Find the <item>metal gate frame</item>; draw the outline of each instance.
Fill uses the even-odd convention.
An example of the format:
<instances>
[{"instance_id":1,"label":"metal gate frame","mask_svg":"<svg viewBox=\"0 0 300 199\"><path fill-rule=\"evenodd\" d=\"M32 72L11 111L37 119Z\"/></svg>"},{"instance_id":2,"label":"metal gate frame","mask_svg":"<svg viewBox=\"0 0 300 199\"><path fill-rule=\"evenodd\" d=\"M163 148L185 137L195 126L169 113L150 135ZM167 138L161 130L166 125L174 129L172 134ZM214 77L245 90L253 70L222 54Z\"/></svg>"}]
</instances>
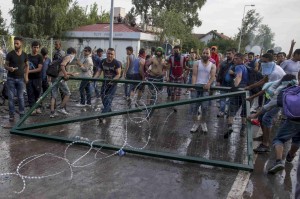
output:
<instances>
[{"instance_id":1,"label":"metal gate frame","mask_svg":"<svg viewBox=\"0 0 300 199\"><path fill-rule=\"evenodd\" d=\"M59 136L47 135L40 133L30 132L31 129L34 129L59 125L82 121L86 121L99 118L103 118L125 114L130 113L140 112L150 108L151 109L157 109L183 105L192 103L224 98L242 95L244 98L248 97L248 92L241 90L224 94L191 99L148 106L143 108L135 108L127 110L118 111L106 113L94 114L88 116L68 118L57 121L47 122L22 126L22 125L30 115L41 103L51 91L53 87L63 78L59 77L40 98L36 103L18 122L11 130L11 134L27 136L44 139L69 143L74 142L74 139ZM190 162L233 169L248 171L253 171L253 139L251 123L247 120L247 126L246 130L247 134L247 164L234 163L230 162L215 160L210 160L205 158L185 156L164 152L145 150L141 150L129 148L123 148L124 151L129 153L174 160ZM145 84L152 84L160 86L173 86L185 88L201 88L201 86L182 84L151 82L144 81ZM93 144L94 147L118 151L120 147L102 143L100 144ZM70 80L82 80L99 81L101 82L109 80L107 79L81 78L77 77L70 77ZM130 83L139 84L141 81L129 80L113 80L117 83ZM227 90L231 89L227 87L219 87L215 86L210 89L213 90ZM247 115L250 115L250 104L247 100L246 107ZM83 145L88 145L84 143L79 143Z\"/></svg>"}]
</instances>

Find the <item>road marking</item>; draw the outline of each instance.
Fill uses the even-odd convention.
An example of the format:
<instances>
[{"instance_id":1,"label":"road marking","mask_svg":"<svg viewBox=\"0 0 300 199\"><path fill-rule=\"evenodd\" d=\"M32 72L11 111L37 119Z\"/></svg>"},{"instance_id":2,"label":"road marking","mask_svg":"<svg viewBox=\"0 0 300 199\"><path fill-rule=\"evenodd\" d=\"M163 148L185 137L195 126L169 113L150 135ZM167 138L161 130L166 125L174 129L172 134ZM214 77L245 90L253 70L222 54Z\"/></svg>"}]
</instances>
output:
<instances>
[{"instance_id":1,"label":"road marking","mask_svg":"<svg viewBox=\"0 0 300 199\"><path fill-rule=\"evenodd\" d=\"M227 199L238 199L243 198L243 193L244 193L250 179L251 172L245 171L239 171L235 180L227 196ZM253 158L253 163L254 165L257 157L257 154L254 153ZM262 134L261 127L257 133L257 135L261 135ZM254 148L254 145L253 146Z\"/></svg>"}]
</instances>

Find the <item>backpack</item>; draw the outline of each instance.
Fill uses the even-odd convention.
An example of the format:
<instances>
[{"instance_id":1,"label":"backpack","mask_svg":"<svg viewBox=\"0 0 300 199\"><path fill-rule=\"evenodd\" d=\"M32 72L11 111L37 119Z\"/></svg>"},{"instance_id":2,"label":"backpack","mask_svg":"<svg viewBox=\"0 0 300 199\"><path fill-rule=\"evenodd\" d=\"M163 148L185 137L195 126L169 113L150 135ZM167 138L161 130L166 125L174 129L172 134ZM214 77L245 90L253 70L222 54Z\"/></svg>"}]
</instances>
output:
<instances>
[{"instance_id":1,"label":"backpack","mask_svg":"<svg viewBox=\"0 0 300 199\"><path fill-rule=\"evenodd\" d=\"M66 56L60 59L54 60L48 65L48 70L47 68L46 74L51 77L58 77L58 75L61 69L60 70L61 64L63 60ZM66 66L70 63L68 62Z\"/></svg>"},{"instance_id":2,"label":"backpack","mask_svg":"<svg viewBox=\"0 0 300 199\"><path fill-rule=\"evenodd\" d=\"M289 119L300 119L300 86L292 86L285 89L284 90L282 94L282 98L283 112L285 116Z\"/></svg>"}]
</instances>

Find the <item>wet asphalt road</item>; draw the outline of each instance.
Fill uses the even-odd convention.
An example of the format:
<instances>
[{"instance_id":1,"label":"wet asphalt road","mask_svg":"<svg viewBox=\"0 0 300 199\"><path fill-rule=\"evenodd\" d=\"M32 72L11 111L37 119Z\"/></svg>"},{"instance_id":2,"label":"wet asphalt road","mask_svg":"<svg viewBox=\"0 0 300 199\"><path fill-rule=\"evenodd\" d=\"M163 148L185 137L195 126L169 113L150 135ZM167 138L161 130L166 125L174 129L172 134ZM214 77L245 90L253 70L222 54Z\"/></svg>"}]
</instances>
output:
<instances>
[{"instance_id":1,"label":"wet asphalt road","mask_svg":"<svg viewBox=\"0 0 300 199\"><path fill-rule=\"evenodd\" d=\"M79 160L80 156L85 154L90 149L86 146L72 146L66 151L68 144L9 134L9 130L1 127L0 142L0 173L15 172L21 161L31 156L38 154L42 156L22 166L19 171L24 176L32 176L36 178L25 180L26 185L24 191L19 194L13 192L23 190L23 181L18 176L0 176L0 198L227 198L238 173L236 170L222 168L129 154L123 156L113 155L112 151L102 150L98 153L94 150ZM95 120L33 130L37 132L52 135L65 136L71 138L79 136L115 145L121 147L124 142L124 134L127 138L127 144L133 147L145 149L206 158L214 160L222 160L232 162L243 163L246 156L246 140L238 134L238 130L227 140L223 140L223 132L226 126L225 118L216 118L217 110L216 103L213 102L207 120L209 133L205 134L200 131L195 134L188 133L193 123L189 115L189 106L181 106L176 114L168 108L155 111L149 122L138 122L140 117L144 117L145 113L125 115L108 118L106 124L100 124ZM273 163L274 153L259 155L255 163L255 169L252 173L243 196L245 198L292 198L295 188L297 158L290 164L286 164L286 170L275 175L266 175L266 169ZM100 106L90 108L79 108L74 106L77 98L73 97L68 107L71 116L88 115ZM32 116L27 120L26 124L49 121L49 110L46 109L44 114L37 116ZM5 126L8 122L7 106L1 106L0 123ZM114 100L114 107L125 108L126 104L120 93ZM78 160L71 170L66 161L58 158L65 156L71 163ZM238 118L235 122L238 129L240 121ZM60 116L52 120L58 120L65 117ZM255 127L254 132L259 131ZM100 104L96 100L95 104ZM95 153L97 158L95 163Z\"/></svg>"}]
</instances>

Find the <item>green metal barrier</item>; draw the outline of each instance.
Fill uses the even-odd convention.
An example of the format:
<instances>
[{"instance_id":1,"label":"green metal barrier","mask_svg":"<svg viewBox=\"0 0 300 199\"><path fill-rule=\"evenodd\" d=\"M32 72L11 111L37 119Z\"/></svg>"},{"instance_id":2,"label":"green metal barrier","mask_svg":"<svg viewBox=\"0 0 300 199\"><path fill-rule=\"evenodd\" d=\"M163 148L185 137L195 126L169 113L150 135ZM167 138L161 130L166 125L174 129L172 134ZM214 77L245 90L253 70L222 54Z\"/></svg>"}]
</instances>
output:
<instances>
[{"instance_id":1,"label":"green metal barrier","mask_svg":"<svg viewBox=\"0 0 300 199\"><path fill-rule=\"evenodd\" d=\"M73 142L73 139L58 136L46 135L41 133L27 132L29 130L65 124L76 122L108 117L143 111L147 109L158 109L189 104L197 102L201 102L211 100L232 97L241 95L246 98L248 96L248 92L240 90L240 91L217 95L179 101L175 102L171 102L144 107L106 113L93 114L88 116L68 118L57 121L37 123L38 124L22 125L33 111L35 110L51 91L51 89L63 78L58 78L56 82L53 83L37 102L12 129L10 133L14 134L39 138L64 142ZM241 164L228 162L195 157L185 156L168 153L154 151L125 148L124 150L129 153L176 160L191 162L234 169L249 171L253 171L253 142L252 131L250 122L248 120L247 127L247 164ZM199 86L182 84L178 84L154 82L144 82L142 83L166 86L172 86L186 88L202 88ZM112 150L119 150L119 147L106 144L95 144L95 147L100 147ZM81 78L73 77L69 79L78 80L84 80L88 79L92 81L108 81L105 79ZM141 81L125 80L113 80L117 83L133 83L137 84ZM231 88L221 87L212 87L211 90L228 90ZM247 115L250 115L250 103L246 102Z\"/></svg>"}]
</instances>

